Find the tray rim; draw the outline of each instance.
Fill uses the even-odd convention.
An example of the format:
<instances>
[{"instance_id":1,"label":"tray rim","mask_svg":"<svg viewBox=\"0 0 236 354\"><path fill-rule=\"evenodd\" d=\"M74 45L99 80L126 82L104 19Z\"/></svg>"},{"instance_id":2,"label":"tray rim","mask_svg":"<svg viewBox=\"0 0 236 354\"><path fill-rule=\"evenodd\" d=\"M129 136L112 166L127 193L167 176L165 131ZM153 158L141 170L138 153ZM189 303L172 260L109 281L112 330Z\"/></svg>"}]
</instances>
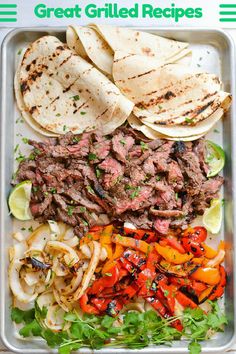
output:
<instances>
[{"instance_id":1,"label":"tray rim","mask_svg":"<svg viewBox=\"0 0 236 354\"><path fill-rule=\"evenodd\" d=\"M1 95L0 99L1 105L0 112L1 122L0 133L1 131L0 142L1 150L2 154L0 164L1 171L0 205L3 205L5 198L2 193L3 189L3 179L4 161L3 157L4 145L4 138L2 134L2 129L5 122L5 108L4 103L6 99L6 92L3 79L6 74L6 67L7 62L6 53L8 42L16 35L23 32L54 32L56 33L65 31L67 26L35 26L33 27L27 27L15 28L9 31L4 38L1 45L1 60L0 75L1 81L0 85ZM226 40L229 47L230 65L230 72L231 70L230 81L232 86L231 91L235 93L236 83L236 77L234 64L235 60L235 43L230 33L225 30L213 27L190 27L186 26L182 27L167 26L163 27L151 26L118 26L149 32L192 32L203 33L207 32L212 33L217 33ZM4 329L5 327L5 299L1 291L0 302L0 338L5 346L12 351L16 353L22 353L22 348L16 347L10 343L6 337ZM149 347L139 350L140 354L152 354L157 353L161 354L176 353L189 353L188 349L176 346L168 347L154 346L156 347ZM202 347L202 353L221 353L230 348L236 339L236 300L234 303L234 329L231 340L223 346L212 347ZM122 348L105 348L100 350L87 350L81 349L76 352L81 353L81 350L86 353L115 354L121 353L123 354L127 353L132 354L138 351L137 350ZM236 100L233 96L230 119L232 124L231 135L232 146L231 151L231 156L236 156L236 143L234 139L234 131L236 131L236 123L234 117L236 117ZM41 348L25 348L23 353L49 353L57 353L57 349ZM233 196L232 200L236 200L236 164L232 161L232 168ZM1 290L6 286L5 277L5 265L1 268L0 279ZM233 230L236 230L236 208L234 205L233 210ZM2 259L5 252L4 245L4 239L2 236L0 246ZM236 272L233 272L233 279L234 295L236 292ZM232 251L233 250L234 255L236 250L236 237L234 232ZM1 211L0 230L3 235L3 224L2 222L3 216ZM233 256L233 267L235 260Z\"/></svg>"}]
</instances>

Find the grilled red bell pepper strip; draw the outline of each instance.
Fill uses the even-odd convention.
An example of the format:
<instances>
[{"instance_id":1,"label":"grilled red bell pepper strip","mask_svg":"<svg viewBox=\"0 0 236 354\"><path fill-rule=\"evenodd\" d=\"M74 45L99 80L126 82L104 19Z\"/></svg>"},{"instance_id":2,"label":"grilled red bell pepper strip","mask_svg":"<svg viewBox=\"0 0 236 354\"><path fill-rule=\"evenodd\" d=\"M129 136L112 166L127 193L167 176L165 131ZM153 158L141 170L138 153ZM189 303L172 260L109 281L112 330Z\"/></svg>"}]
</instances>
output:
<instances>
[{"instance_id":1,"label":"grilled red bell pepper strip","mask_svg":"<svg viewBox=\"0 0 236 354\"><path fill-rule=\"evenodd\" d=\"M172 315L174 315L175 307L175 294L176 288L173 286L166 285L165 283L161 282L157 284L158 285L164 296L166 300L166 305L167 303L168 308Z\"/></svg>"},{"instance_id":2,"label":"grilled red bell pepper strip","mask_svg":"<svg viewBox=\"0 0 236 354\"><path fill-rule=\"evenodd\" d=\"M105 311L108 315L113 317L117 316L122 309L123 307L123 303L118 299L114 299L109 302Z\"/></svg>"},{"instance_id":3,"label":"grilled red bell pepper strip","mask_svg":"<svg viewBox=\"0 0 236 354\"><path fill-rule=\"evenodd\" d=\"M154 297L149 297L145 299L147 300L146 301L150 303L153 308L164 318L168 319L169 318L173 316L170 314L162 303L161 301ZM181 332L183 329L183 327L180 321L178 320L171 322L171 326L175 328L179 331Z\"/></svg>"},{"instance_id":4,"label":"grilled red bell pepper strip","mask_svg":"<svg viewBox=\"0 0 236 354\"><path fill-rule=\"evenodd\" d=\"M135 268L133 264L123 257L122 256L119 260L121 266L130 273L133 274L135 270Z\"/></svg>"},{"instance_id":5,"label":"grilled red bell pepper strip","mask_svg":"<svg viewBox=\"0 0 236 354\"><path fill-rule=\"evenodd\" d=\"M79 298L79 303L81 308L83 312L90 314L98 315L99 314L99 310L94 306L88 304L88 296L86 292L85 295L84 293L80 299Z\"/></svg>"},{"instance_id":6,"label":"grilled red bell pepper strip","mask_svg":"<svg viewBox=\"0 0 236 354\"><path fill-rule=\"evenodd\" d=\"M110 267L109 273L106 273L106 275L93 282L92 286L89 290L89 294L95 294L97 295L105 288L114 286L119 279L119 275L120 269L118 262L116 265L111 268Z\"/></svg>"},{"instance_id":7,"label":"grilled red bell pepper strip","mask_svg":"<svg viewBox=\"0 0 236 354\"><path fill-rule=\"evenodd\" d=\"M127 249L123 254L122 257L126 259L134 265L141 270L143 270L146 266L146 261L145 257L139 256L137 252L138 251L135 251Z\"/></svg>"},{"instance_id":8,"label":"grilled red bell pepper strip","mask_svg":"<svg viewBox=\"0 0 236 354\"><path fill-rule=\"evenodd\" d=\"M184 248L187 252L191 252L196 257L200 257L205 254L205 250L202 244L206 239L207 237L207 230L203 227L198 226L193 228L189 228L184 231L182 240L182 244Z\"/></svg>"},{"instance_id":9,"label":"grilled red bell pepper strip","mask_svg":"<svg viewBox=\"0 0 236 354\"><path fill-rule=\"evenodd\" d=\"M154 271L156 267L156 266L160 260L160 256L156 251L155 249L154 249L150 251L147 257L147 260L146 267L153 270Z\"/></svg>"},{"instance_id":10,"label":"grilled red bell pepper strip","mask_svg":"<svg viewBox=\"0 0 236 354\"><path fill-rule=\"evenodd\" d=\"M195 241L200 243L205 241L207 237L207 229L206 231L205 227L199 226L197 226L193 228L188 228L184 231L183 236L184 237L190 238Z\"/></svg>"},{"instance_id":11,"label":"grilled red bell pepper strip","mask_svg":"<svg viewBox=\"0 0 236 354\"><path fill-rule=\"evenodd\" d=\"M187 286L191 284L191 281L187 278L181 278L172 276L169 278L169 282L172 284L177 286L178 287L182 287Z\"/></svg>"},{"instance_id":12,"label":"grilled red bell pepper strip","mask_svg":"<svg viewBox=\"0 0 236 354\"><path fill-rule=\"evenodd\" d=\"M156 232L142 229L130 229L125 227L124 230L125 234L132 237L136 239L145 241L148 243L154 242L158 239L157 238Z\"/></svg>"},{"instance_id":13,"label":"grilled red bell pepper strip","mask_svg":"<svg viewBox=\"0 0 236 354\"><path fill-rule=\"evenodd\" d=\"M195 257L200 257L204 255L205 251L204 247L197 241L192 240L192 239L187 237L183 237L182 239L182 243L183 247L184 248L186 252L192 253Z\"/></svg>"},{"instance_id":14,"label":"grilled red bell pepper strip","mask_svg":"<svg viewBox=\"0 0 236 354\"><path fill-rule=\"evenodd\" d=\"M196 303L186 296L186 295L179 291L177 291L175 295L176 300L185 308L187 307L194 308L198 307Z\"/></svg>"},{"instance_id":15,"label":"grilled red bell pepper strip","mask_svg":"<svg viewBox=\"0 0 236 354\"><path fill-rule=\"evenodd\" d=\"M101 298L93 298L92 300L91 298L91 303L97 308L99 312L105 312L109 303L110 303L112 299L110 298L105 299Z\"/></svg>"},{"instance_id":16,"label":"grilled red bell pepper strip","mask_svg":"<svg viewBox=\"0 0 236 354\"><path fill-rule=\"evenodd\" d=\"M188 287L188 291L191 293L193 293L198 296L207 288L206 284L203 283L198 281L193 280L189 285Z\"/></svg>"},{"instance_id":17,"label":"grilled red bell pepper strip","mask_svg":"<svg viewBox=\"0 0 236 354\"><path fill-rule=\"evenodd\" d=\"M124 297L129 299L133 298L136 294L138 290L138 286L134 283L132 284L127 286L124 290L122 294Z\"/></svg>"},{"instance_id":18,"label":"grilled red bell pepper strip","mask_svg":"<svg viewBox=\"0 0 236 354\"><path fill-rule=\"evenodd\" d=\"M153 308L163 317L166 315L167 311L167 310L164 305L163 305L161 301L154 297L148 297L147 296L146 301L150 303Z\"/></svg>"},{"instance_id":19,"label":"grilled red bell pepper strip","mask_svg":"<svg viewBox=\"0 0 236 354\"><path fill-rule=\"evenodd\" d=\"M187 252L185 251L184 247L181 244L177 239L175 236L170 235L165 238L166 242L170 247L174 248L178 251L183 254Z\"/></svg>"}]
</instances>

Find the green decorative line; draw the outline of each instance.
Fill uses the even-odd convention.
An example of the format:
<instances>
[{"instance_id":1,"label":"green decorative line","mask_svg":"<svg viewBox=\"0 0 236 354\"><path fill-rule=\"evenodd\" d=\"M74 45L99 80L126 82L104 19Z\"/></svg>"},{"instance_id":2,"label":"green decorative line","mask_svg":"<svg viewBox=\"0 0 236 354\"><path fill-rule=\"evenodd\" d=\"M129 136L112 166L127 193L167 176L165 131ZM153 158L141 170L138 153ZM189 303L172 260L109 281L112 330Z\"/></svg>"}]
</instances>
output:
<instances>
[{"instance_id":1,"label":"green decorative line","mask_svg":"<svg viewBox=\"0 0 236 354\"><path fill-rule=\"evenodd\" d=\"M0 22L15 22L18 20L15 18L0 18Z\"/></svg>"},{"instance_id":2,"label":"green decorative line","mask_svg":"<svg viewBox=\"0 0 236 354\"><path fill-rule=\"evenodd\" d=\"M220 15L236 15L236 11L220 11Z\"/></svg>"},{"instance_id":3,"label":"green decorative line","mask_svg":"<svg viewBox=\"0 0 236 354\"><path fill-rule=\"evenodd\" d=\"M220 22L236 22L236 18L220 18Z\"/></svg>"},{"instance_id":4,"label":"green decorative line","mask_svg":"<svg viewBox=\"0 0 236 354\"><path fill-rule=\"evenodd\" d=\"M0 11L0 15L15 15L18 13L15 11Z\"/></svg>"},{"instance_id":5,"label":"green decorative line","mask_svg":"<svg viewBox=\"0 0 236 354\"><path fill-rule=\"evenodd\" d=\"M220 4L220 8L236 8L236 4Z\"/></svg>"},{"instance_id":6,"label":"green decorative line","mask_svg":"<svg viewBox=\"0 0 236 354\"><path fill-rule=\"evenodd\" d=\"M18 6L15 4L8 4L10 5L6 4L0 4L0 8L15 8Z\"/></svg>"}]
</instances>

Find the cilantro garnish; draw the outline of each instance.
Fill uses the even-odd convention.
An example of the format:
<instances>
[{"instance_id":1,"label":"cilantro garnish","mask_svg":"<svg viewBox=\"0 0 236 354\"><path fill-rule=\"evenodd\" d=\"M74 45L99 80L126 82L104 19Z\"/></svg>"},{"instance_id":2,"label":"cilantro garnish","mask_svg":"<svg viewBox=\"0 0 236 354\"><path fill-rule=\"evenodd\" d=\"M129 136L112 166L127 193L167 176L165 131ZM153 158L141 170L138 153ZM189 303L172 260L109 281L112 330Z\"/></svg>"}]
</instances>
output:
<instances>
[{"instance_id":1,"label":"cilantro garnish","mask_svg":"<svg viewBox=\"0 0 236 354\"><path fill-rule=\"evenodd\" d=\"M97 155L93 153L89 153L88 157L89 161L92 161L97 159Z\"/></svg>"},{"instance_id":2,"label":"cilantro garnish","mask_svg":"<svg viewBox=\"0 0 236 354\"><path fill-rule=\"evenodd\" d=\"M92 349L99 349L110 346L127 348L136 350L144 348L150 345L161 345L166 344L170 345L175 340L180 340L182 336L186 339L190 341L188 348L191 354L199 354L201 351L201 346L199 342L208 339L209 333L214 333L222 330L227 321L225 315L221 312L217 303L209 301L212 308L210 313L206 314L202 309L198 308L193 309L189 308L185 309L181 318L184 330L180 332L171 326L172 322L180 317L171 317L167 319L162 319L156 311L150 310L143 313L139 313L130 311L123 314L123 321L119 326L115 325L116 319L107 315L103 316L98 316L87 314L80 316L75 310L65 314L64 318L65 322L69 322L72 324L68 330L55 333L43 326L41 321L46 318L47 310L46 308L39 309L36 301L34 309L27 311L23 311L17 308L12 308L11 317L14 322L24 324L19 333L24 337L33 336L40 336L45 339L49 347L53 348L57 347L60 354L69 354L73 351L83 347L89 347Z\"/></svg>"}]
</instances>

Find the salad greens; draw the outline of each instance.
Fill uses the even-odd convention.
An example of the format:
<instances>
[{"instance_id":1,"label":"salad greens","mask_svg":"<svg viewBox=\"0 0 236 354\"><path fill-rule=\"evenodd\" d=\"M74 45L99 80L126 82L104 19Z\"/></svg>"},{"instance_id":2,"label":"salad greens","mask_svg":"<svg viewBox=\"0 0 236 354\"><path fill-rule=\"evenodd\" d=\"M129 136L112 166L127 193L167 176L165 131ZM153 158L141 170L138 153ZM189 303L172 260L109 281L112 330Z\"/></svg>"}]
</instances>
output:
<instances>
[{"instance_id":1,"label":"salad greens","mask_svg":"<svg viewBox=\"0 0 236 354\"><path fill-rule=\"evenodd\" d=\"M223 331L223 325L227 324L226 316L222 313L217 303L209 301L212 308L211 312L207 314L200 308L192 309L186 308L182 316L183 332L178 332L175 328L171 327L171 323L181 317L174 317L167 319L162 319L155 311L151 310L143 313L133 312L126 312L123 316L123 321L116 318L109 317L108 315L102 316L88 315L86 314L81 317L75 311L67 313L64 318L66 323L71 322L69 330L56 333L47 328L42 324L47 314L47 308L40 310L38 306L33 309L27 311L23 311L18 308L12 308L11 317L14 322L24 324L19 332L23 337L36 336L40 336L46 340L50 348L58 347L59 354L69 354L72 350L76 350L82 347L89 347L93 349L100 349L103 347L124 347L132 349L140 349L150 345L158 345L162 344L171 345L173 340L178 340L182 337L190 342L188 347L191 354L199 354L201 351L200 341L207 339L214 333Z\"/></svg>"}]
</instances>

